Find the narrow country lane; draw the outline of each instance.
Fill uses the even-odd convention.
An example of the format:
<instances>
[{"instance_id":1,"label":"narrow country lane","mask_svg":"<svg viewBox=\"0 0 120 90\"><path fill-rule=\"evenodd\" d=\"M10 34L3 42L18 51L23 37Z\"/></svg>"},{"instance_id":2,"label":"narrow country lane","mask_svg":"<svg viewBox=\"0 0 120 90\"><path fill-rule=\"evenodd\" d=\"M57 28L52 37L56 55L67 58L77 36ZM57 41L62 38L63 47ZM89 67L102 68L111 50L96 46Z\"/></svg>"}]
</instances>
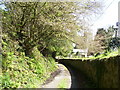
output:
<instances>
[{"instance_id":1,"label":"narrow country lane","mask_svg":"<svg viewBox=\"0 0 120 90\"><path fill-rule=\"evenodd\" d=\"M71 88L70 86L71 90L73 88L93 88L93 84L92 86L93 83L86 78L83 74L74 68L67 65L64 66L69 70L69 71L71 75Z\"/></svg>"},{"instance_id":2,"label":"narrow country lane","mask_svg":"<svg viewBox=\"0 0 120 90\"><path fill-rule=\"evenodd\" d=\"M75 88L89 88L89 86L88 82L83 75L73 68L70 67L62 64L57 64L58 66L58 70L61 72L57 73L57 75L52 79L54 80L49 80L49 78L46 82L46 84L44 84L41 86L42 90L44 90L48 88L60 88L62 87L59 87L59 84L62 84L67 83L67 85L63 87L62 88L70 89ZM60 82L64 80L65 80L64 82Z\"/></svg>"},{"instance_id":3,"label":"narrow country lane","mask_svg":"<svg viewBox=\"0 0 120 90\"><path fill-rule=\"evenodd\" d=\"M61 81L65 80L65 81L67 84L65 88L68 88L68 90L71 86L71 77L70 73L67 68L63 65L61 64L57 64L58 66L58 68L60 71L53 79L51 82L47 81L45 82L50 82L46 84L41 86L41 88L44 88L42 90L46 89L47 88L59 88L59 83L60 85Z\"/></svg>"}]
</instances>

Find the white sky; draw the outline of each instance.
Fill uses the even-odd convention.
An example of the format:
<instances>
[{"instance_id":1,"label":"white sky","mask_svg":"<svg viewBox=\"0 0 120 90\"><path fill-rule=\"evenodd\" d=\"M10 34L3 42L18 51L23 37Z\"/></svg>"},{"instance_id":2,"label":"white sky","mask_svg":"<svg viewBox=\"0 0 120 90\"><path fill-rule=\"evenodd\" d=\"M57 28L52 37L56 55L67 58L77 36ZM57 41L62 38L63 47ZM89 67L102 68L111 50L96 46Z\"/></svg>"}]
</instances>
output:
<instances>
[{"instance_id":1,"label":"white sky","mask_svg":"<svg viewBox=\"0 0 120 90\"><path fill-rule=\"evenodd\" d=\"M93 29L93 34L95 34L97 30L97 28L107 28L112 25L116 25L116 23L118 20L118 3L120 0L98 0L96 1L104 2L103 5L104 3L104 7L102 12L104 13L102 15L98 15L98 17L96 17L95 21L93 22L92 31ZM112 3L110 6L111 1ZM1 7L4 8L4 6Z\"/></svg>"},{"instance_id":2,"label":"white sky","mask_svg":"<svg viewBox=\"0 0 120 90\"><path fill-rule=\"evenodd\" d=\"M97 28L108 28L109 26L116 25L116 22L118 22L118 3L120 0L103 0L104 2L105 7L103 8L103 12L104 12L100 18L94 22L93 23L92 30L93 28L93 33L95 34L97 30ZM110 5L110 4L112 1L113 3Z\"/></svg>"}]
</instances>

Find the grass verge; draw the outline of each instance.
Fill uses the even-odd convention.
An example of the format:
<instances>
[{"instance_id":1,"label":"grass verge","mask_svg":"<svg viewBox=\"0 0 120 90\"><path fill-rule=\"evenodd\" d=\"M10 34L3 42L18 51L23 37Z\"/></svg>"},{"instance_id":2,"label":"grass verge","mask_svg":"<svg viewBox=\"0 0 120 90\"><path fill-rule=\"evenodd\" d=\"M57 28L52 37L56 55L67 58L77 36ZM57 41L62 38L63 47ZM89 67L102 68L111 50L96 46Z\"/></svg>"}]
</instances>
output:
<instances>
[{"instance_id":1,"label":"grass verge","mask_svg":"<svg viewBox=\"0 0 120 90\"><path fill-rule=\"evenodd\" d=\"M60 88L68 88L68 80L69 79L66 78L62 79L59 83L57 87Z\"/></svg>"}]
</instances>

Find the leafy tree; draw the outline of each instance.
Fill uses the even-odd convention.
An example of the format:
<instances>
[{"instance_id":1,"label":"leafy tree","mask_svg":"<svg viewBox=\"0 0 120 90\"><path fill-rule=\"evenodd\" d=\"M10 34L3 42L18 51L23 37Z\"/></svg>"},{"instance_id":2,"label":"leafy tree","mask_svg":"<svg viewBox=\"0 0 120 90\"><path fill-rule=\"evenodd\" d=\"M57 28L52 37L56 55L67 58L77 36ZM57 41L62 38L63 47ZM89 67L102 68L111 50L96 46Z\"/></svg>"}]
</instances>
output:
<instances>
[{"instance_id":1,"label":"leafy tree","mask_svg":"<svg viewBox=\"0 0 120 90\"><path fill-rule=\"evenodd\" d=\"M109 39L112 41L109 41L108 48L108 50L112 50L111 49L113 50L117 48L117 50L120 46L120 38L116 37Z\"/></svg>"},{"instance_id":2,"label":"leafy tree","mask_svg":"<svg viewBox=\"0 0 120 90\"><path fill-rule=\"evenodd\" d=\"M75 41L76 33L80 30L84 28L84 26L83 24L79 24L79 26L76 20L78 16L75 16L75 14L82 15L81 17L83 17L83 15L88 15L99 6L97 3L89 2L91 1L87 0L86 2L81 1L80 3L68 2L8 2L4 3L6 7L6 9L3 13L3 19L2 17L3 23L4 34L5 33L7 33L12 40L17 41L22 48L24 50L25 54L30 56L31 54L32 49L37 45L42 54L48 51L52 53L52 52L60 50L58 52L65 51L65 52L70 49L68 48L61 48L64 47L66 42L78 42L76 41ZM72 44L66 44L66 47L69 46L71 47ZM83 23L84 20L80 19L81 21L81 23ZM82 4L84 5L79 5ZM55 49L50 49L53 48Z\"/></svg>"},{"instance_id":3,"label":"leafy tree","mask_svg":"<svg viewBox=\"0 0 120 90\"><path fill-rule=\"evenodd\" d=\"M114 29L113 26L110 26L109 28L105 30L104 28L97 29L99 30L97 32L95 38L92 42L91 40L91 46L90 44L91 47L89 49L89 54L90 52L95 54L96 53L104 52L108 50L112 49L119 46L119 38L115 37L116 38L113 37L114 33Z\"/></svg>"},{"instance_id":4,"label":"leafy tree","mask_svg":"<svg viewBox=\"0 0 120 90\"><path fill-rule=\"evenodd\" d=\"M107 50L111 51L110 50L112 49L113 51L115 48L119 48L120 46L120 38L115 36L114 37L115 32L113 26L110 26L107 31Z\"/></svg>"},{"instance_id":5,"label":"leafy tree","mask_svg":"<svg viewBox=\"0 0 120 90\"><path fill-rule=\"evenodd\" d=\"M75 20L73 20L73 15L68 14L71 13L72 13L74 9L71 8L75 5L71 3L50 3L44 2L46 3L38 2L28 2L24 3L20 2L14 2L10 3L6 3L7 10L4 14L3 23L3 27L12 39L18 41L20 46L23 48L27 56L29 54L35 45L40 44L41 47L43 47L48 44L50 39L55 38L53 39L64 38L68 38L72 33L76 28L77 30L77 25L75 25ZM66 29L68 29L72 31L70 32L66 31Z\"/></svg>"}]
</instances>

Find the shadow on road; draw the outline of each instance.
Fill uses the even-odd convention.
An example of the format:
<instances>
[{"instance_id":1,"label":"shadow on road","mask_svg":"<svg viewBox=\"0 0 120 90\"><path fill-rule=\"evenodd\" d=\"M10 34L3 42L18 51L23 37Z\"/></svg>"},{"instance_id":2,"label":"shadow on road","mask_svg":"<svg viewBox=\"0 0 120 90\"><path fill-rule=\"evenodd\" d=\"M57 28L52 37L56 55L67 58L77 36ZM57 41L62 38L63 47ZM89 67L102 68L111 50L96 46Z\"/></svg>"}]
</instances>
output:
<instances>
[{"instance_id":1,"label":"shadow on road","mask_svg":"<svg viewBox=\"0 0 120 90\"><path fill-rule=\"evenodd\" d=\"M95 88L91 85L93 84L86 78L85 77L85 76L80 73L80 72L73 68L69 66L64 64L62 65L66 65L65 66L69 71L71 75L71 79L72 83L71 81L72 85L71 83L71 88Z\"/></svg>"}]
</instances>

